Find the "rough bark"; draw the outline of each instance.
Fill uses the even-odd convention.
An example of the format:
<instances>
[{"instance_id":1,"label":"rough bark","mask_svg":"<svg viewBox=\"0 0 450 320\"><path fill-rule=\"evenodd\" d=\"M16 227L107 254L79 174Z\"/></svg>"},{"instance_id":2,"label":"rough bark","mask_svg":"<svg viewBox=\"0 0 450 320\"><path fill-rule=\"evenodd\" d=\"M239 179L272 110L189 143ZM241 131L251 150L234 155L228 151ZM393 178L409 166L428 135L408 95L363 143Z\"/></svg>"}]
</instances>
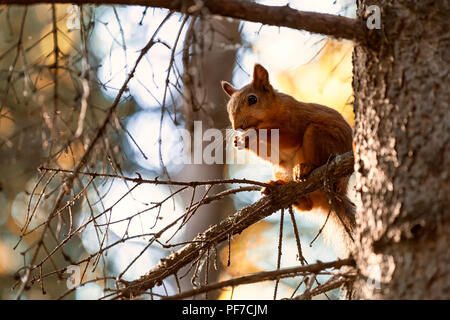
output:
<instances>
[{"instance_id":1,"label":"rough bark","mask_svg":"<svg viewBox=\"0 0 450 320\"><path fill-rule=\"evenodd\" d=\"M446 0L436 1L392 1L382 0L375 3L381 8L382 30L376 31L381 35L380 41L369 48L356 45L354 53L354 80L356 123L354 139L356 147L355 154L355 165L357 188L362 204L358 211L356 247L354 251L357 266L361 275L354 285L354 297L364 299L450 299L450 239L449 180L450 156L449 143L450 103L449 83L450 41L449 30L450 2ZM358 0L359 17L364 16L364 10L374 1Z\"/></svg>"}]
</instances>

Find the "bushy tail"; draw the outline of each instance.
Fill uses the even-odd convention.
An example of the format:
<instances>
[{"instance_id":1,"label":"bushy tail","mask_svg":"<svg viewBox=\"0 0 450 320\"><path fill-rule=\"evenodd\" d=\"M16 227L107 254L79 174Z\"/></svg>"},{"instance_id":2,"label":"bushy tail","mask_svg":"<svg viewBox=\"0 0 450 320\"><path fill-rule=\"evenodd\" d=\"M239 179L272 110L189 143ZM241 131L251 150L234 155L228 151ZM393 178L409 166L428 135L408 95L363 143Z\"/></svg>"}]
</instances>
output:
<instances>
[{"instance_id":1,"label":"bushy tail","mask_svg":"<svg viewBox=\"0 0 450 320\"><path fill-rule=\"evenodd\" d=\"M302 198L294 204L294 208L299 211L305 213L305 216L319 223L323 228L323 234L326 242L332 245L341 252L346 255L350 252L353 245L353 236L355 225L355 214L356 208L352 201L348 198L347 193L348 178L342 178L335 184L334 188L326 191L322 190L317 190ZM332 206L330 209L330 200Z\"/></svg>"},{"instance_id":2,"label":"bushy tail","mask_svg":"<svg viewBox=\"0 0 450 320\"><path fill-rule=\"evenodd\" d=\"M338 196L334 198L334 206L337 211L335 214L336 223L342 224L349 237L353 240L353 235L355 224L355 216L356 208L352 201L348 198L346 194L339 194L338 192Z\"/></svg>"},{"instance_id":3,"label":"bushy tail","mask_svg":"<svg viewBox=\"0 0 450 320\"><path fill-rule=\"evenodd\" d=\"M336 195L332 201L336 211L338 211L333 213L334 221L336 225L340 226L340 231L344 244L347 254L351 251L352 244L354 240L353 236L355 227L355 218L356 208L353 202L348 198L347 193L348 184L349 178L343 178L338 181L336 185Z\"/></svg>"}]
</instances>

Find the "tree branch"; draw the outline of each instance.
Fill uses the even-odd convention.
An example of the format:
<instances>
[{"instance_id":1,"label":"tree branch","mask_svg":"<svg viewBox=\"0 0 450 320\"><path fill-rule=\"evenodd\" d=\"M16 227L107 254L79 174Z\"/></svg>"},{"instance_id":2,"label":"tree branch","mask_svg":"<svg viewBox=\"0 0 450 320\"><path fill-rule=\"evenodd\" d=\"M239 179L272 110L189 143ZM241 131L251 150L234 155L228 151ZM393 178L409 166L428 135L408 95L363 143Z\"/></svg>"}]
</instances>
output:
<instances>
[{"instance_id":1,"label":"tree branch","mask_svg":"<svg viewBox=\"0 0 450 320\"><path fill-rule=\"evenodd\" d=\"M312 298L313 297L340 287L344 284L350 281L351 281L351 277L344 277L334 276L324 283L319 285L316 287L300 295L293 297L293 300L311 300ZM353 261L354 265L355 261Z\"/></svg>"},{"instance_id":2,"label":"tree branch","mask_svg":"<svg viewBox=\"0 0 450 320\"><path fill-rule=\"evenodd\" d=\"M207 250L207 249L227 240L230 235L239 234L248 227L283 208L287 208L301 196L314 191L322 187L325 178L327 174L332 180L350 175L353 171L353 166L354 158L351 151L345 154L337 156L329 163L312 171L305 181L297 182L294 181L280 186L272 187L270 195L263 198L251 205L244 208L218 223L210 227L204 232L197 235L192 242L161 260L159 264L139 279L128 283L117 294L117 298L129 298L137 296L156 285L160 285L163 279L178 272L182 268L202 256Z\"/></svg>"},{"instance_id":3,"label":"tree branch","mask_svg":"<svg viewBox=\"0 0 450 320\"><path fill-rule=\"evenodd\" d=\"M365 42L366 36L366 30L364 25L361 21L341 16L312 12L299 11L288 6L271 6L259 4L249 1L227 0L208 0L203 2L192 0L58 0L57 3L85 4L138 5L169 9L175 11L190 14L194 14L201 11L216 15L276 26L280 26L322 34L338 38L353 40L357 42ZM36 4L51 3L56 1L44 0L0 0L0 4L5 4L9 5L18 4L27 5Z\"/></svg>"},{"instance_id":4,"label":"tree branch","mask_svg":"<svg viewBox=\"0 0 450 320\"><path fill-rule=\"evenodd\" d=\"M283 278L294 277L303 274L310 273L314 273L316 274L326 269L333 268L339 269L343 266L354 265L355 261L349 258L349 259L338 260L331 262L323 263L319 261L317 263L305 266L301 266L279 269L271 271L260 272L239 277L203 286L186 292L171 296L162 298L163 299L173 300L177 299L178 300L194 296L206 292L227 287L253 283L270 280L275 280ZM333 290L337 286L335 286L326 291Z\"/></svg>"}]
</instances>

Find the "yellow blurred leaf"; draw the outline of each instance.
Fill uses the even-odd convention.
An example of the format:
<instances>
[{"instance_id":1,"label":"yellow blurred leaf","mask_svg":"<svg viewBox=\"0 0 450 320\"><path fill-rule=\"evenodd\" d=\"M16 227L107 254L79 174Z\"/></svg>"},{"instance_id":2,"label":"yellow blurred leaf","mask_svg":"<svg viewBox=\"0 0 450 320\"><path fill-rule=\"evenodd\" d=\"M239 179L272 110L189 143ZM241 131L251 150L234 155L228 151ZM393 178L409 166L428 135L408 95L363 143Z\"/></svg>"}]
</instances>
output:
<instances>
[{"instance_id":1,"label":"yellow blurred leaf","mask_svg":"<svg viewBox=\"0 0 450 320\"><path fill-rule=\"evenodd\" d=\"M5 107L4 106L0 112L0 137L6 138L10 137L13 133L15 128L14 119L12 113Z\"/></svg>"},{"instance_id":2,"label":"yellow blurred leaf","mask_svg":"<svg viewBox=\"0 0 450 320\"><path fill-rule=\"evenodd\" d=\"M60 168L67 170L71 169L76 165L78 161L84 153L84 149L83 145L79 142L73 142L67 149L62 152L61 152L57 158L57 163Z\"/></svg>"},{"instance_id":3,"label":"yellow blurred leaf","mask_svg":"<svg viewBox=\"0 0 450 320\"><path fill-rule=\"evenodd\" d=\"M266 239L262 237L262 233L270 228L271 224L265 221L261 221L244 230L240 235L234 236L231 242L231 247L230 249L231 253L230 266L225 269L226 272L225 277L229 276L233 277L255 272L261 271L261 269L257 267L252 263L252 259L249 259L246 251L265 245ZM228 245L220 252L220 258L223 265L227 267L228 257Z\"/></svg>"},{"instance_id":4,"label":"yellow blurred leaf","mask_svg":"<svg viewBox=\"0 0 450 320\"><path fill-rule=\"evenodd\" d=\"M7 274L15 272L20 265L20 255L16 252L13 249L11 244L10 243L0 242L0 275L3 274Z\"/></svg>"},{"instance_id":5,"label":"yellow blurred leaf","mask_svg":"<svg viewBox=\"0 0 450 320\"><path fill-rule=\"evenodd\" d=\"M62 59L62 55L66 55L76 48L80 37L80 32L75 30L73 31L69 30L69 20L73 19L72 16L67 14L67 10L71 5L56 5L56 21L57 19L56 28L57 26L56 39L52 20L41 30L41 39L39 46L41 53L46 59L46 64L51 65L55 63L55 56L54 52L55 46L55 39L57 40L57 44L59 51L58 59ZM57 73L64 72L60 68Z\"/></svg>"},{"instance_id":6,"label":"yellow blurred leaf","mask_svg":"<svg viewBox=\"0 0 450 320\"><path fill-rule=\"evenodd\" d=\"M278 74L278 82L282 91L293 96L300 101L317 103L325 105L335 109L341 113L352 127L354 123L354 118L353 107L351 103L352 93L352 44L347 42L338 42L329 40L319 54L319 56L315 61L292 70L282 72Z\"/></svg>"}]
</instances>

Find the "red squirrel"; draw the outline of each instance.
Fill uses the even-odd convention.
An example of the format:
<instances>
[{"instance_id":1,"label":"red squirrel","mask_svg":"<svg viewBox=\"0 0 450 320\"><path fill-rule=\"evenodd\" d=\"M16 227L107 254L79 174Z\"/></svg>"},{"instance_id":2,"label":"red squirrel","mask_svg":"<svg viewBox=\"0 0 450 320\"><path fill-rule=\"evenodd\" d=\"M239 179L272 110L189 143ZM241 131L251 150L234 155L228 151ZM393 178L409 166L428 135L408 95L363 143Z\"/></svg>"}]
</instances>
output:
<instances>
[{"instance_id":1,"label":"red squirrel","mask_svg":"<svg viewBox=\"0 0 450 320\"><path fill-rule=\"evenodd\" d=\"M240 89L236 89L226 81L222 81L222 88L230 98L227 109L232 126L234 130L242 130L255 129L258 135L258 129L279 129L279 163L274 164L274 175L277 180L267 182L271 184L282 184L292 180L297 180L305 178L311 170L326 164L331 156L345 153L352 150L352 129L340 113L333 109L319 104L301 102L289 95L276 91L270 83L268 71L259 64L255 64L252 82ZM334 191L337 195L334 201L334 206L339 212L342 222L338 218L335 212L331 212L328 223L334 225L343 234L352 232L355 223L354 206L347 196L348 176L335 182ZM300 211L317 211L322 213L322 219L328 215L329 209L329 202L327 196L323 190L317 190L300 198L294 204L294 208ZM235 146L242 145L240 138L235 137ZM244 148L249 149L247 143L243 142ZM268 189L261 190L266 195ZM343 229L342 221L346 225ZM347 241L345 248L349 245Z\"/></svg>"}]
</instances>

